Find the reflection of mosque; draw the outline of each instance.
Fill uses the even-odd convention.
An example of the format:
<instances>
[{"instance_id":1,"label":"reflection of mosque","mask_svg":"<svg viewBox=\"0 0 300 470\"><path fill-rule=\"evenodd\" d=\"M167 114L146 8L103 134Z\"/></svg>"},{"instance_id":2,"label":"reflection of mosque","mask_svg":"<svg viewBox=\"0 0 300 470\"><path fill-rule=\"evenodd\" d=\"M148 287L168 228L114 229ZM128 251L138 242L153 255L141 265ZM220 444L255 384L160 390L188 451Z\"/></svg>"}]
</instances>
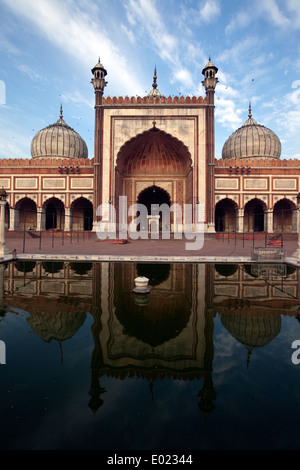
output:
<instances>
[{"instance_id":1,"label":"reflection of mosque","mask_svg":"<svg viewBox=\"0 0 300 470\"><path fill-rule=\"evenodd\" d=\"M129 377L141 377L148 380L151 394L157 379L172 378L179 380L202 380L199 396L199 408L206 415L213 410L216 395L213 384L213 366L214 350L213 339L214 319L218 313L224 327L234 338L245 346L248 360L253 349L268 344L279 334L281 327L281 315L297 316L299 305L298 271L283 265L161 264L54 262L47 261L31 262L18 261L12 264L0 265L1 299L1 315L19 308L29 313L27 320L34 332L47 343L56 339L63 350L63 342L78 332L89 314L93 317L92 333L94 342L91 364L90 408L95 412L103 403L101 396L105 391L100 385L101 377L114 377L122 380ZM137 294L133 293L134 279L138 276L147 276L151 290L149 294Z\"/></svg>"}]
</instances>

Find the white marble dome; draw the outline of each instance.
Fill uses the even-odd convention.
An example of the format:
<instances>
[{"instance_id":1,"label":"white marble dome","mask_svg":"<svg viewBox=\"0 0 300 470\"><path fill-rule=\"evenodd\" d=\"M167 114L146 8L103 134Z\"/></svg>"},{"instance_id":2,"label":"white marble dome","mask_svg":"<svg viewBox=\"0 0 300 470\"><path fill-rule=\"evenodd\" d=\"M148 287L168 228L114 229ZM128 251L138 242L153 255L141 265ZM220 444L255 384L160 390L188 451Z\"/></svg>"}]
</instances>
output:
<instances>
[{"instance_id":1,"label":"white marble dome","mask_svg":"<svg viewBox=\"0 0 300 470\"><path fill-rule=\"evenodd\" d=\"M57 122L54 123L39 131L34 137L31 144L31 152L32 158L43 158L47 157L56 158L88 158L88 151L86 143L76 131L66 124L67 123L63 120L62 109L61 107L60 117Z\"/></svg>"},{"instance_id":2,"label":"white marble dome","mask_svg":"<svg viewBox=\"0 0 300 470\"><path fill-rule=\"evenodd\" d=\"M277 159L280 158L281 152L281 144L279 139L273 131L257 123L252 117L251 110L251 105L249 108L249 113L247 121L228 138L225 143L222 150L222 159L253 158L257 157L260 158L273 158Z\"/></svg>"}]
</instances>

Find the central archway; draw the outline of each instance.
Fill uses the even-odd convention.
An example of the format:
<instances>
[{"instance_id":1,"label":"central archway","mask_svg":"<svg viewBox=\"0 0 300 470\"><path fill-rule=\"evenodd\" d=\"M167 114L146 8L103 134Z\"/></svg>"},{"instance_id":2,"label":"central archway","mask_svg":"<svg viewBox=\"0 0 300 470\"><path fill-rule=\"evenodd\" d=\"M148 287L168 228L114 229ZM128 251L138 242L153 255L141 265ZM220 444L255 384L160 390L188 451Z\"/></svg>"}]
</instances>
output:
<instances>
[{"instance_id":1,"label":"central archway","mask_svg":"<svg viewBox=\"0 0 300 470\"><path fill-rule=\"evenodd\" d=\"M118 213L119 196L126 196L128 207L138 202L143 204L148 208L153 204L177 204L183 208L185 204L193 204L193 174L192 159L189 150L181 141L169 134L156 128L155 123L153 128L140 134L126 142L121 148L117 156L115 174L115 208Z\"/></svg>"}]
</instances>

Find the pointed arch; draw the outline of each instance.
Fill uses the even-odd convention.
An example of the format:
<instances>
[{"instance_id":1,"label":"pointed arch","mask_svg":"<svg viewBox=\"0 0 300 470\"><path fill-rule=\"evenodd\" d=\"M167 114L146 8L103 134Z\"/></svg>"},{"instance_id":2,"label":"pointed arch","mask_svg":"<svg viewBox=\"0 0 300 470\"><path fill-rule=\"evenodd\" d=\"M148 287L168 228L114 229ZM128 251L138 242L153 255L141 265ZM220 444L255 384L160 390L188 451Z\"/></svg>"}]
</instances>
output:
<instances>
[{"instance_id":1,"label":"pointed arch","mask_svg":"<svg viewBox=\"0 0 300 470\"><path fill-rule=\"evenodd\" d=\"M18 229L23 230L36 230L37 226L37 208L36 204L34 200L28 197L24 197L17 202L15 206L15 210L18 211Z\"/></svg>"},{"instance_id":2,"label":"pointed arch","mask_svg":"<svg viewBox=\"0 0 300 470\"><path fill-rule=\"evenodd\" d=\"M74 200L71 205L70 210L71 208L72 229L75 231L88 231L92 230L93 222L93 204L86 198L81 196Z\"/></svg>"},{"instance_id":3,"label":"pointed arch","mask_svg":"<svg viewBox=\"0 0 300 470\"><path fill-rule=\"evenodd\" d=\"M261 232L265 230L265 215L267 208L265 202L257 198L253 198L245 204L244 211L244 230L250 232L254 231L255 232Z\"/></svg>"},{"instance_id":4,"label":"pointed arch","mask_svg":"<svg viewBox=\"0 0 300 470\"><path fill-rule=\"evenodd\" d=\"M287 198L283 198L275 203L273 210L273 232L291 232L297 230L297 211L296 205L292 201Z\"/></svg>"},{"instance_id":5,"label":"pointed arch","mask_svg":"<svg viewBox=\"0 0 300 470\"><path fill-rule=\"evenodd\" d=\"M43 205L43 209L45 212L45 226L46 230L53 229L64 229L65 215L65 208L63 203L60 198L55 197L51 197L45 201Z\"/></svg>"},{"instance_id":6,"label":"pointed arch","mask_svg":"<svg viewBox=\"0 0 300 470\"><path fill-rule=\"evenodd\" d=\"M216 232L223 232L236 231L236 219L238 207L235 201L231 199L226 197L218 202L215 207L215 228Z\"/></svg>"}]
</instances>

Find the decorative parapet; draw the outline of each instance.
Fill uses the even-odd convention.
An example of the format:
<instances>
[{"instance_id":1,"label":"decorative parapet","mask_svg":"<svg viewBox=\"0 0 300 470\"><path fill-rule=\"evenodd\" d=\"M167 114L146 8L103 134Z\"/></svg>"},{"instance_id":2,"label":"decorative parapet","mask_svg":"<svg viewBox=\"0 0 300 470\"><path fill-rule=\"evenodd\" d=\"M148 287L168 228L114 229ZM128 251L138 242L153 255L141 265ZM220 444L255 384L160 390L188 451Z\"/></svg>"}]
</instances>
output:
<instances>
[{"instance_id":1,"label":"decorative parapet","mask_svg":"<svg viewBox=\"0 0 300 470\"><path fill-rule=\"evenodd\" d=\"M247 168L295 168L300 169L300 160L295 158L296 159L279 159L257 158L244 158L242 159L215 159L215 168L224 168L228 169L243 168L247 169Z\"/></svg>"},{"instance_id":2,"label":"decorative parapet","mask_svg":"<svg viewBox=\"0 0 300 470\"><path fill-rule=\"evenodd\" d=\"M131 97L125 96L127 97L102 97L102 105L113 105L111 106L120 105L157 105L203 105L207 104L206 98L193 96L192 97L188 96L184 97L185 96L168 96L170 97L160 96Z\"/></svg>"},{"instance_id":3,"label":"decorative parapet","mask_svg":"<svg viewBox=\"0 0 300 470\"><path fill-rule=\"evenodd\" d=\"M23 158L17 158L13 159L12 158L8 159L0 159L0 168L21 168L19 167L28 168L38 167L39 168L44 167L49 168L69 167L69 166L76 167L92 167L95 159L80 159L64 158L66 159L58 158L37 158L33 159L29 158L21 159Z\"/></svg>"}]
</instances>

